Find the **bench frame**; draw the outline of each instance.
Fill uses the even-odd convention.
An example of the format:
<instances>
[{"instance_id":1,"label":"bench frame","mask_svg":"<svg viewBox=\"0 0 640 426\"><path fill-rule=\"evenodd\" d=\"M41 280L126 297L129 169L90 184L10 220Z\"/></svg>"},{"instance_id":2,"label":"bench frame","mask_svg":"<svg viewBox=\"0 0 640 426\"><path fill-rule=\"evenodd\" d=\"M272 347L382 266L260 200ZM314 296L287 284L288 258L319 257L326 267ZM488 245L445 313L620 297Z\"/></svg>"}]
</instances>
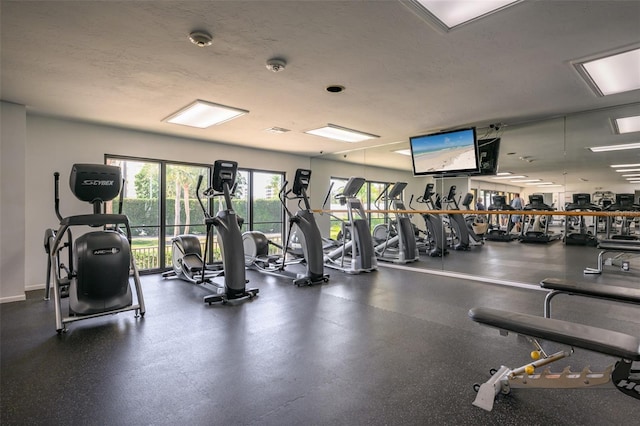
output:
<instances>
[{"instance_id":1,"label":"bench frame","mask_svg":"<svg viewBox=\"0 0 640 426\"><path fill-rule=\"evenodd\" d=\"M565 294L593 298L610 301L640 305L640 289L588 283L578 283L561 279L551 278L546 278L539 283L542 288L551 290L545 298L544 305L544 318L551 318L551 301L557 294Z\"/></svg>"},{"instance_id":2,"label":"bench frame","mask_svg":"<svg viewBox=\"0 0 640 426\"><path fill-rule=\"evenodd\" d=\"M632 257L640 256L640 240L635 240L608 239L610 240L602 240L597 247L601 249L598 255L596 268L592 268L588 267L584 269L583 274L600 274L603 272L604 264L604 255L610 253L618 253L616 259L627 254Z\"/></svg>"},{"instance_id":3,"label":"bench frame","mask_svg":"<svg viewBox=\"0 0 640 426\"><path fill-rule=\"evenodd\" d=\"M524 336L537 348L531 354L534 361L514 369L503 366L493 374L488 381L480 385L476 384L473 388L478 392L473 405L488 411L492 410L495 398L499 394L508 394L512 388L598 388L607 386L612 381L612 373L629 366L632 361L640 361L640 341L638 337L604 329L547 318L486 308L473 308L469 313L470 318L479 323L497 328L503 336L511 332ZM538 374L533 374L536 369L573 355L573 347L568 351L560 351L550 355L546 354L536 338L543 339L565 345L579 347L604 354L622 358L616 366L611 365L601 372L593 372L587 366L581 372L572 372L568 366L560 373L551 373L548 367ZM613 384L622 390L627 384L624 379ZM631 395L640 399L640 384L636 390ZM599 337L605 334L610 335L603 340Z\"/></svg>"}]
</instances>

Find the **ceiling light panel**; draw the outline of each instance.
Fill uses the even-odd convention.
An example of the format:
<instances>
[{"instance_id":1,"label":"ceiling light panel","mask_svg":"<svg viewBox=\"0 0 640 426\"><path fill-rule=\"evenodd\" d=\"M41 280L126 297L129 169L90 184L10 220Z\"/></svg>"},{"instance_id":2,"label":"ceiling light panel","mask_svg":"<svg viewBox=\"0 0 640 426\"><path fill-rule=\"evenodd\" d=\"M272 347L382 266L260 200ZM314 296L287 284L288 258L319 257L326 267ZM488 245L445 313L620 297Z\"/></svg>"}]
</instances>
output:
<instances>
[{"instance_id":1,"label":"ceiling light panel","mask_svg":"<svg viewBox=\"0 0 640 426\"><path fill-rule=\"evenodd\" d=\"M618 169L614 171L621 173L634 172L640 172L640 168L634 168L630 169Z\"/></svg>"},{"instance_id":2,"label":"ceiling light panel","mask_svg":"<svg viewBox=\"0 0 640 426\"><path fill-rule=\"evenodd\" d=\"M587 82L595 89L598 95L605 96L640 89L640 72L637 71L640 67L640 48L581 63L577 65L578 69L583 76L587 78Z\"/></svg>"},{"instance_id":3,"label":"ceiling light panel","mask_svg":"<svg viewBox=\"0 0 640 426\"><path fill-rule=\"evenodd\" d=\"M515 179L525 178L528 176L522 175L513 175L509 176L503 176L493 177L492 179L496 180L500 180Z\"/></svg>"},{"instance_id":4,"label":"ceiling light panel","mask_svg":"<svg viewBox=\"0 0 640 426\"><path fill-rule=\"evenodd\" d=\"M613 145L593 147L588 148L593 152L603 152L614 151L634 149L640 149L640 142L636 143Z\"/></svg>"},{"instance_id":5,"label":"ceiling light panel","mask_svg":"<svg viewBox=\"0 0 640 426\"><path fill-rule=\"evenodd\" d=\"M610 167L615 168L619 168L636 167L640 167L640 163L636 163L634 164L624 164L610 165Z\"/></svg>"},{"instance_id":6,"label":"ceiling light panel","mask_svg":"<svg viewBox=\"0 0 640 426\"><path fill-rule=\"evenodd\" d=\"M539 182L542 180L540 179L519 179L517 180L512 180L509 182L520 183L526 183L535 182Z\"/></svg>"},{"instance_id":7,"label":"ceiling light panel","mask_svg":"<svg viewBox=\"0 0 640 426\"><path fill-rule=\"evenodd\" d=\"M631 116L633 117L616 118L614 121L616 132L620 134L636 132L640 132L640 116Z\"/></svg>"},{"instance_id":8,"label":"ceiling light panel","mask_svg":"<svg viewBox=\"0 0 640 426\"><path fill-rule=\"evenodd\" d=\"M249 111L226 106L200 100L196 100L184 108L171 115L163 120L169 123L201 128L205 128L225 122L243 115L249 112Z\"/></svg>"},{"instance_id":9,"label":"ceiling light panel","mask_svg":"<svg viewBox=\"0 0 640 426\"><path fill-rule=\"evenodd\" d=\"M411 150L409 149L404 149L400 150L392 151L395 152L395 153L407 156L411 156Z\"/></svg>"},{"instance_id":10,"label":"ceiling light panel","mask_svg":"<svg viewBox=\"0 0 640 426\"><path fill-rule=\"evenodd\" d=\"M305 133L345 142L359 142L370 139L379 138L379 136L346 128L331 124L320 128L307 131Z\"/></svg>"},{"instance_id":11,"label":"ceiling light panel","mask_svg":"<svg viewBox=\"0 0 640 426\"><path fill-rule=\"evenodd\" d=\"M466 23L486 16L519 2L521 0L485 0L481 1L473 0L410 0L408 3L421 14L435 21L447 31Z\"/></svg>"}]
</instances>

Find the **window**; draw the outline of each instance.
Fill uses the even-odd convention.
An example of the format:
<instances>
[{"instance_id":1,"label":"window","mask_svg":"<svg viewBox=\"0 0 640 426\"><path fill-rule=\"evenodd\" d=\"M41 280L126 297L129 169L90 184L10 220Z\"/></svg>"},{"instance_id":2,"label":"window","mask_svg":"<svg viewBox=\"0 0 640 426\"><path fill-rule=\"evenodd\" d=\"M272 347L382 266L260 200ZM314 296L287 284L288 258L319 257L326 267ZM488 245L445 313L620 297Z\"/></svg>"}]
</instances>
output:
<instances>
[{"instance_id":1,"label":"window","mask_svg":"<svg viewBox=\"0 0 640 426\"><path fill-rule=\"evenodd\" d=\"M202 176L201 191L209 187L213 165L182 163L106 155L106 164L120 166L125 181L123 197L123 214L128 215L132 231L132 251L139 270L156 271L168 268L172 266L171 251L172 237L183 234L190 234L198 236L203 251L206 237L205 215L196 195L198 179ZM243 169L238 171L236 185L234 189L233 208L244 220L243 231L254 230L264 232L268 238L278 244L283 242L284 217L278 194L284 179L284 173ZM220 197L202 200L208 214L213 215L224 206L224 200ZM208 258L219 259L220 251L214 228L211 251ZM108 208L117 210L117 206Z\"/></svg>"}]
</instances>

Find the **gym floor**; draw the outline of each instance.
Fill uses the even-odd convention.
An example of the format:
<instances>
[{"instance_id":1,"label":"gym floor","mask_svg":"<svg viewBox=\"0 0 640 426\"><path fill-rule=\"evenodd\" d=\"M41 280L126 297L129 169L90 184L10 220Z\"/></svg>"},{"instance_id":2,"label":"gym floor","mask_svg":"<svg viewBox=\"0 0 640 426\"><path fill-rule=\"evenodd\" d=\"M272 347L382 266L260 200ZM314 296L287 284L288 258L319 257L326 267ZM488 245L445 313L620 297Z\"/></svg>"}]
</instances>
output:
<instances>
[{"instance_id":1,"label":"gym floor","mask_svg":"<svg viewBox=\"0 0 640 426\"><path fill-rule=\"evenodd\" d=\"M29 292L27 301L1 304L1 405L0 422L4 425L42 424L123 425L495 425L599 425L635 423L640 416L640 403L613 388L590 390L515 390L509 395L499 397L491 413L472 406L475 395L472 384L486 381L492 368L521 366L529 361L530 345L513 335L502 337L497 330L471 322L466 312L476 305L541 315L545 293L536 288L541 278L555 277L635 287L640 283L640 265L633 263L630 273L610 265L602 276L582 276L584 266L595 266L597 249L589 247L566 247L560 242L544 245L514 243L489 242L468 252L451 252L445 260L422 257L420 262L399 267L381 264L377 272L352 276L332 270L329 284L297 288L285 280L248 271L249 285L260 287L259 298L234 304L206 306L201 301L207 290L179 280L164 280L158 275L142 276L147 315L137 320L131 312L70 324L68 333L58 336L55 331L53 303L42 301L43 291ZM638 335L640 328L638 307L572 296L559 296L554 299L554 317ZM596 372L618 360L578 348L572 357L551 367L555 372L570 364L578 372L588 365ZM441 271L443 266L476 277L477 281L425 273L425 268ZM511 280L525 285L505 286L503 280Z\"/></svg>"}]
</instances>

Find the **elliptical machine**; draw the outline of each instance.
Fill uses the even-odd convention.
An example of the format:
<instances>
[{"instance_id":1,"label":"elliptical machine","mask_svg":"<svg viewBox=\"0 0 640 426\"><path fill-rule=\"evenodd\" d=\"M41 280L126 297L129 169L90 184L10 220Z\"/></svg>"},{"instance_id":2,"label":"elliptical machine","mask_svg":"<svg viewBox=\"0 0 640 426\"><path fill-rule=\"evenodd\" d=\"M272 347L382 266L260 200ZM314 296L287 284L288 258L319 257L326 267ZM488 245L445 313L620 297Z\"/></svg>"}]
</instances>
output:
<instances>
[{"instance_id":1,"label":"elliptical machine","mask_svg":"<svg viewBox=\"0 0 640 426\"><path fill-rule=\"evenodd\" d=\"M365 182L365 178L351 177L344 186L342 193L336 194L335 198L347 209L347 221L334 216L341 221L341 241L332 242L324 256L324 261L326 266L351 274L357 274L363 272L369 272L377 269L377 263L371 234L365 212L361 202L356 195ZM324 205L328 201L331 190L330 186Z\"/></svg>"},{"instance_id":2,"label":"elliptical machine","mask_svg":"<svg viewBox=\"0 0 640 426\"><path fill-rule=\"evenodd\" d=\"M443 222L441 217L439 214L431 213L421 213L427 228L430 247L428 254L432 257L441 257L448 254ZM428 183L425 188L424 195L416 197L416 202L425 204L428 210L437 210L434 202L432 198L435 195L433 183Z\"/></svg>"},{"instance_id":3,"label":"elliptical machine","mask_svg":"<svg viewBox=\"0 0 640 426\"><path fill-rule=\"evenodd\" d=\"M222 254L222 261L224 272L224 290L222 294L209 295L204 297L204 302L210 304L220 302L224 304L231 300L247 298L251 299L259 294L259 289L248 289L244 286L247 284L244 261L242 234L240 228L241 220L233 209L231 198L231 189L235 184L237 172L237 162L222 160L215 161L211 187L205 190L205 196L209 197L224 196L225 209L219 211L215 217L205 218L206 227L214 226L218 233ZM210 237L211 232L207 231L207 238L205 244L205 253L209 251ZM203 261L201 275L204 276L206 266Z\"/></svg>"},{"instance_id":4,"label":"elliptical machine","mask_svg":"<svg viewBox=\"0 0 640 426\"><path fill-rule=\"evenodd\" d=\"M448 224L452 232L451 239L452 240L451 247L455 250L470 250L470 245L469 234L464 217L461 213L456 213L454 214L447 214ZM445 204L448 211L452 204L454 208L450 210L460 210L457 201L455 200L456 192L456 185L451 185L447 196L442 199L441 204L444 208Z\"/></svg>"},{"instance_id":5,"label":"elliptical machine","mask_svg":"<svg viewBox=\"0 0 640 426\"><path fill-rule=\"evenodd\" d=\"M484 244L484 237L488 229L488 224L485 217L483 215L475 214L469 214L464 217L470 238L480 245ZM472 193L467 193L461 203L467 210L471 210L471 204L474 198Z\"/></svg>"},{"instance_id":6,"label":"elliptical machine","mask_svg":"<svg viewBox=\"0 0 640 426\"><path fill-rule=\"evenodd\" d=\"M375 203L377 207L379 201L384 200L389 201L389 209L394 211L395 216L395 220L390 220L388 224L384 223L375 226L373 232L373 236L377 245L374 248L376 256L380 260L398 263L407 263L419 260L419 254L417 249L414 229L408 213L404 212L406 208L402 199L402 192L407 185L407 182L396 182L389 191L390 184L387 184Z\"/></svg>"},{"instance_id":7,"label":"elliptical machine","mask_svg":"<svg viewBox=\"0 0 640 426\"><path fill-rule=\"evenodd\" d=\"M297 168L292 189L286 190L287 182L285 181L279 193L279 198L289 219L289 225L285 245L281 246L269 240L264 233L257 231L246 232L242 235L245 261L245 265L260 272L292 279L295 286L308 285L328 282L330 276L324 273L324 268L322 244L322 238L311 209L308 197L306 192L310 182L311 170ZM287 261L287 256L294 251L290 246L294 233L297 241L301 246L301 253L293 253L298 257L291 261ZM284 268L295 263L302 263L306 265L306 270L303 275L288 271ZM287 200L298 200L299 210L294 214L286 207ZM269 248L270 244L282 250L282 255L269 256ZM300 233L294 231L299 229Z\"/></svg>"},{"instance_id":8,"label":"elliptical machine","mask_svg":"<svg viewBox=\"0 0 640 426\"><path fill-rule=\"evenodd\" d=\"M172 270L162 274L162 278L176 277L195 284L205 284L212 283L211 279L223 274L223 266L221 261L206 263L207 252L203 257L201 249L200 239L196 235L186 234L182 234L172 238ZM200 192L203 176L200 175L197 182L196 191L196 196L205 217L206 229L206 239L208 240L213 229L210 215L201 198Z\"/></svg>"},{"instance_id":9,"label":"elliptical machine","mask_svg":"<svg viewBox=\"0 0 640 426\"><path fill-rule=\"evenodd\" d=\"M111 214L101 213L104 203L112 200L121 193L122 183L121 171L119 167L99 164L75 164L72 169L69 182L71 191L79 200L91 203L93 207L93 214L62 217L59 210L59 173L54 173L55 205L55 212L60 221L60 226L57 231L49 230L45 233L46 238L45 247L49 255L45 300L49 300L51 284L53 286L55 312L56 330L59 334L67 331L66 324L77 321L134 310L136 318L145 314L145 307L139 275L131 249L132 236L128 216L121 214ZM102 227L102 230L89 232L73 240L70 228L76 226ZM68 316L64 316L62 309L62 299L65 295L69 298ZM68 248L68 266L64 265L61 258L64 248ZM133 303L131 279L135 288L137 303ZM125 226L125 232L121 231L120 226ZM61 274L66 271L66 277Z\"/></svg>"}]
</instances>

